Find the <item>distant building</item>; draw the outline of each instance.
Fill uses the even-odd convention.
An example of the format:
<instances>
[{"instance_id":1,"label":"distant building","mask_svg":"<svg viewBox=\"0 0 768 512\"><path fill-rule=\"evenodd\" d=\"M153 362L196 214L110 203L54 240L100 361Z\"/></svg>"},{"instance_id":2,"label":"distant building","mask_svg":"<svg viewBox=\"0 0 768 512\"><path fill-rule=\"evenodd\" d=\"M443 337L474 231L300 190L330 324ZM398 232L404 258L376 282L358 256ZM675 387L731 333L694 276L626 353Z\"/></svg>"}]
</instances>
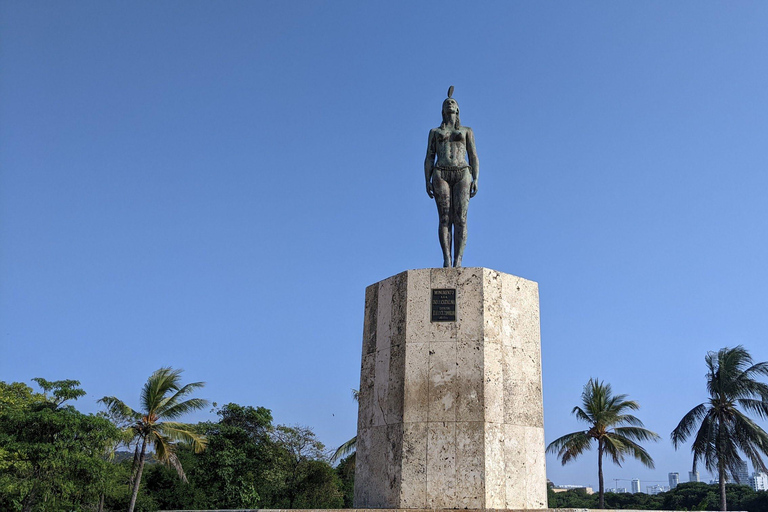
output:
<instances>
[{"instance_id":1,"label":"distant building","mask_svg":"<svg viewBox=\"0 0 768 512\"><path fill-rule=\"evenodd\" d=\"M591 487L582 485L557 485L552 488L552 492L558 493L562 492L566 492L570 490L581 489L585 490L586 494L590 495L595 493Z\"/></svg>"},{"instance_id":2,"label":"distant building","mask_svg":"<svg viewBox=\"0 0 768 512\"><path fill-rule=\"evenodd\" d=\"M655 495L660 493L669 491L669 487L667 486L657 485L653 485L651 486L647 486L646 489L646 493L650 495Z\"/></svg>"},{"instance_id":3,"label":"distant building","mask_svg":"<svg viewBox=\"0 0 768 512\"><path fill-rule=\"evenodd\" d=\"M700 482L699 472L697 471L690 471L688 472L689 478L689 482Z\"/></svg>"},{"instance_id":4,"label":"distant building","mask_svg":"<svg viewBox=\"0 0 768 512\"><path fill-rule=\"evenodd\" d=\"M640 480L638 479L635 479L631 480L631 491L634 495L634 493L639 493L641 492L640 487Z\"/></svg>"},{"instance_id":5,"label":"distant building","mask_svg":"<svg viewBox=\"0 0 768 512\"><path fill-rule=\"evenodd\" d=\"M675 472L670 472L668 475L669 485L669 489L673 489L678 485L679 481L679 473Z\"/></svg>"},{"instance_id":6,"label":"distant building","mask_svg":"<svg viewBox=\"0 0 768 512\"><path fill-rule=\"evenodd\" d=\"M750 480L747 465L747 463L743 461L738 461L736 465L737 467L735 474L736 483L743 485L750 485Z\"/></svg>"},{"instance_id":7,"label":"distant building","mask_svg":"<svg viewBox=\"0 0 768 512\"><path fill-rule=\"evenodd\" d=\"M768 491L768 474L761 472L754 472L752 477L750 479L750 485L754 491Z\"/></svg>"},{"instance_id":8,"label":"distant building","mask_svg":"<svg viewBox=\"0 0 768 512\"><path fill-rule=\"evenodd\" d=\"M628 492L626 487L621 487L623 488L614 488L606 489L606 492L615 493L619 494L622 493L626 493Z\"/></svg>"}]
</instances>

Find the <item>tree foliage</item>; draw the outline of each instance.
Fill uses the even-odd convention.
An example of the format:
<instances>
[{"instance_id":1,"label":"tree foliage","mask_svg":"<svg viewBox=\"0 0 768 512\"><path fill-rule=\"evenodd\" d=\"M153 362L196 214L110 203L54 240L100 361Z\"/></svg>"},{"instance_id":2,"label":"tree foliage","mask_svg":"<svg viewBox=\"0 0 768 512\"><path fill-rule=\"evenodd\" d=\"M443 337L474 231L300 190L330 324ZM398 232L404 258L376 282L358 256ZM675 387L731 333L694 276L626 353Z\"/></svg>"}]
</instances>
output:
<instances>
[{"instance_id":1,"label":"tree foliage","mask_svg":"<svg viewBox=\"0 0 768 512\"><path fill-rule=\"evenodd\" d=\"M756 379L761 376L768 376L768 362L753 363L752 357L741 345L734 348L724 348L717 352L709 352L706 357L708 401L698 405L685 414L671 434L672 443L677 450L696 430L691 450L693 454L693 471L701 463L710 471L718 475L720 484L720 510L727 510L726 482L728 474L735 478L743 455L751 462L756 470L767 471L760 455L768 453L768 434L742 411L752 413L763 419L768 418L768 386Z\"/></svg>"},{"instance_id":2,"label":"tree foliage","mask_svg":"<svg viewBox=\"0 0 768 512\"><path fill-rule=\"evenodd\" d=\"M110 481L113 469L106 456L110 447L120 436L120 431L104 418L80 413L74 407L62 405L68 400L73 400L86 394L75 380L49 382L43 379L35 379L44 391L44 394L35 393L23 383L0 383L0 454L0 509L14 511L76 510L88 506L96 506Z\"/></svg>"},{"instance_id":3,"label":"tree foliage","mask_svg":"<svg viewBox=\"0 0 768 512\"><path fill-rule=\"evenodd\" d=\"M121 400L113 396L106 396L99 401L107 406L109 415L123 419L127 423L126 432L136 445L135 455L131 473L132 495L128 511L133 512L140 487L147 449L153 449L155 458L159 461L175 469L179 477L186 482L187 477L176 453L177 443L186 443L198 453L204 450L206 443L205 437L198 434L191 425L173 421L192 411L203 408L209 404L206 400L198 398L187 398L191 393L205 385L201 381L184 385L180 384L183 370L166 367L155 371L143 386L140 397L140 411L135 411Z\"/></svg>"},{"instance_id":4,"label":"tree foliage","mask_svg":"<svg viewBox=\"0 0 768 512\"><path fill-rule=\"evenodd\" d=\"M301 427L273 426L271 411L262 407L257 408L230 403L217 410L219 421L198 424L197 429L208 441L206 450L198 454L189 449L180 449L178 454L186 470L189 482L185 483L176 478L171 470L161 465L150 465L143 492L152 496L158 508L163 509L336 508L344 506L344 493L340 475L327 461L323 446L309 428Z\"/></svg>"},{"instance_id":5,"label":"tree foliage","mask_svg":"<svg viewBox=\"0 0 768 512\"><path fill-rule=\"evenodd\" d=\"M595 441L598 449L598 475L599 479L598 508L604 508L604 486L602 466L603 455L608 455L615 464L620 466L627 454L651 468L655 467L652 458L637 442L659 439L657 434L644 428L642 421L627 412L639 409L637 402L626 400L627 395L613 395L610 385L596 379L590 379L582 392L582 407L577 406L571 411L578 419L590 425L587 430L570 433L555 440L547 447L547 451L557 454L563 465L573 460L591 447Z\"/></svg>"},{"instance_id":6,"label":"tree foliage","mask_svg":"<svg viewBox=\"0 0 768 512\"><path fill-rule=\"evenodd\" d=\"M692 511L701 510L714 511L719 509L719 490L717 485L693 482L680 484L675 489L655 495L640 493L633 494L627 493L605 493L605 506L610 509ZM765 512L768 508L768 492L764 491L755 492L748 486L729 484L726 487L728 498L734 509L749 512ZM549 508L568 508L589 509L596 508L598 504L598 494L587 495L584 489L576 489L558 493L550 489L548 494Z\"/></svg>"}]
</instances>

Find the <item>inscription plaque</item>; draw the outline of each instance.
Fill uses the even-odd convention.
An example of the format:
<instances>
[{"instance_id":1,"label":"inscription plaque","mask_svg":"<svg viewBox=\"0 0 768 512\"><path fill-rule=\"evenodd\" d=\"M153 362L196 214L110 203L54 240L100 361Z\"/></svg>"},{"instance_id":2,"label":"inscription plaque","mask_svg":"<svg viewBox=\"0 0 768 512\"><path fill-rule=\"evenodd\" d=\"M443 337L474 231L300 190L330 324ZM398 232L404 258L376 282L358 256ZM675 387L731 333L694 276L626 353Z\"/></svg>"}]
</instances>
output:
<instances>
[{"instance_id":1,"label":"inscription plaque","mask_svg":"<svg viewBox=\"0 0 768 512\"><path fill-rule=\"evenodd\" d=\"M431 322L456 322L456 289L432 289L431 302Z\"/></svg>"}]
</instances>

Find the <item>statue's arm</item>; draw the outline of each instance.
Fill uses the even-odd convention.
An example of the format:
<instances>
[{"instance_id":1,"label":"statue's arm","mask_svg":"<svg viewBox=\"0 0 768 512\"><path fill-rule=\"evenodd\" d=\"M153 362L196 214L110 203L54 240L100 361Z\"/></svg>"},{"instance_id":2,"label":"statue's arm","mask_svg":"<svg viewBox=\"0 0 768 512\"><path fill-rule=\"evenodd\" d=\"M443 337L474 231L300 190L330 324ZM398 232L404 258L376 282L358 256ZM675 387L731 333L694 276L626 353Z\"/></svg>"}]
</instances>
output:
<instances>
[{"instance_id":1,"label":"statue's arm","mask_svg":"<svg viewBox=\"0 0 768 512\"><path fill-rule=\"evenodd\" d=\"M479 162L476 149L473 131L469 128L467 128L467 152L468 162L471 167L471 171L473 180L470 190L470 197L473 197L477 193L479 173Z\"/></svg>"},{"instance_id":2,"label":"statue's arm","mask_svg":"<svg viewBox=\"0 0 768 512\"><path fill-rule=\"evenodd\" d=\"M436 138L435 131L433 128L429 133L427 151L424 164L424 169L426 185L426 191L430 198L434 198L434 193L431 181L436 152Z\"/></svg>"}]
</instances>

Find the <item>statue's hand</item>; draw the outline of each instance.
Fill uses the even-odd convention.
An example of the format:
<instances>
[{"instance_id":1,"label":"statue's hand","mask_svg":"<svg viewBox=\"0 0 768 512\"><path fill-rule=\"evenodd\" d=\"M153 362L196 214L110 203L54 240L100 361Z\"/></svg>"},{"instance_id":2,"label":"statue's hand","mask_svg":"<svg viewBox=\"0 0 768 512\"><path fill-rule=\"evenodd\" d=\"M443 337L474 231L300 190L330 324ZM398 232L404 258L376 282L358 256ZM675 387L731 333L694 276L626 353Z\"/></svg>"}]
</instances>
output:
<instances>
[{"instance_id":1,"label":"statue's hand","mask_svg":"<svg viewBox=\"0 0 768 512\"><path fill-rule=\"evenodd\" d=\"M426 191L428 195L430 198L434 198L434 191L433 186L431 182L431 180L430 180L426 182Z\"/></svg>"},{"instance_id":2,"label":"statue's hand","mask_svg":"<svg viewBox=\"0 0 768 512\"><path fill-rule=\"evenodd\" d=\"M478 190L478 184L477 180L474 180L471 185L470 190L470 198L475 196Z\"/></svg>"}]
</instances>

